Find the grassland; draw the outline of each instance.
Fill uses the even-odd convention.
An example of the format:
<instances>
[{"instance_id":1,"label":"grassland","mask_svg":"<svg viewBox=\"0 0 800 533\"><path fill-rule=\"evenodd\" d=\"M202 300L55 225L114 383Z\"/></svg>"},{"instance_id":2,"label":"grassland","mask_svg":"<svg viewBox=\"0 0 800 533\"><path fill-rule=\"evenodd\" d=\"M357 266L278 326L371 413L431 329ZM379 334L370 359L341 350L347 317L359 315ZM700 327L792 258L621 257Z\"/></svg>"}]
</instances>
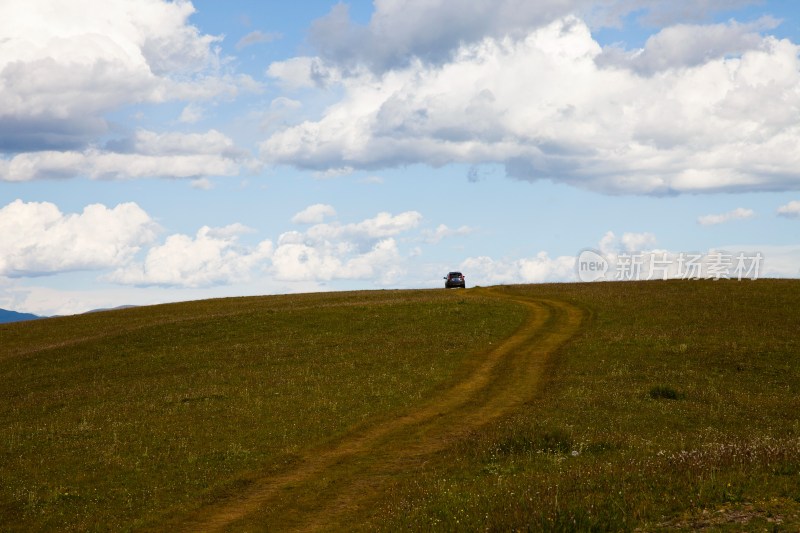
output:
<instances>
[{"instance_id":1,"label":"grassland","mask_svg":"<svg viewBox=\"0 0 800 533\"><path fill-rule=\"evenodd\" d=\"M466 299L462 294L439 291L376 292L231 299L133 309L1 326L0 379L0 530L117 530L143 527L238 490L253 474L287 469L307 451L416 404L469 369L469 359L489 344L510 335L526 314L523 309L488 299Z\"/></svg>"},{"instance_id":2,"label":"grassland","mask_svg":"<svg viewBox=\"0 0 800 533\"><path fill-rule=\"evenodd\" d=\"M481 429L393 485L381 508L374 512L372 525L382 529L443 530L643 530L682 529L798 531L800 522L800 282L767 280L755 282L662 282L514 287L506 291L571 302L590 310L592 319L561 353L540 396L516 412ZM675 391L674 399L655 391Z\"/></svg>"},{"instance_id":3,"label":"grassland","mask_svg":"<svg viewBox=\"0 0 800 533\"><path fill-rule=\"evenodd\" d=\"M205 523L233 530L300 529L522 530L799 529L800 521L800 281L763 280L756 282L662 282L543 285L460 291L382 291L204 301L0 326L0 522L5 530L191 530Z\"/></svg>"}]
</instances>

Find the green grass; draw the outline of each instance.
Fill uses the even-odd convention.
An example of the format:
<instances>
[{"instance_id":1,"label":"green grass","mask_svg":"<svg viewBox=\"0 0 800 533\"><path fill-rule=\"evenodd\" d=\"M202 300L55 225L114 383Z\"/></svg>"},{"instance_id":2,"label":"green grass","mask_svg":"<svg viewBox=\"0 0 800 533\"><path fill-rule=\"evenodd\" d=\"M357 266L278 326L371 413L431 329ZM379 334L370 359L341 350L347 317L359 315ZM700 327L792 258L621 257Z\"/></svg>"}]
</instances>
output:
<instances>
[{"instance_id":1,"label":"green grass","mask_svg":"<svg viewBox=\"0 0 800 533\"><path fill-rule=\"evenodd\" d=\"M2 530L121 530L156 524L164 517L236 491L255 472L277 472L290 466L302 453L414 405L469 370L465 357L510 334L524 317L524 310L494 300L464 297L462 293L438 291L377 291L216 300L125 310L0 326L0 522Z\"/></svg>"},{"instance_id":2,"label":"green grass","mask_svg":"<svg viewBox=\"0 0 800 533\"><path fill-rule=\"evenodd\" d=\"M155 527L200 506L244 491L253 477L290 471L301 459L358 431L396 417L468 375L483 353L513 332L524 319L523 307L469 291L383 291L214 300L0 326L0 530L126 530ZM511 294L570 302L587 312L582 330L555 354L536 398L388 479L373 481L369 508L354 508L348 523L366 530L656 530L710 528L714 530L798 530L800 518L800 282L782 280L531 285L501 288ZM341 477L355 494L361 482Z\"/></svg>"},{"instance_id":3,"label":"green grass","mask_svg":"<svg viewBox=\"0 0 800 533\"><path fill-rule=\"evenodd\" d=\"M404 480L397 480L370 526L388 529L437 530L650 530L707 527L726 530L798 530L800 520L800 281L765 280L756 282L662 282L510 287L508 291L569 301L590 311L591 321L562 351L541 396L522 410L479 431Z\"/></svg>"},{"instance_id":4,"label":"green grass","mask_svg":"<svg viewBox=\"0 0 800 533\"><path fill-rule=\"evenodd\" d=\"M659 385L650 389L649 393L651 398L656 399L662 399L675 400L680 399L682 395L673 388L669 386L663 385Z\"/></svg>"}]
</instances>

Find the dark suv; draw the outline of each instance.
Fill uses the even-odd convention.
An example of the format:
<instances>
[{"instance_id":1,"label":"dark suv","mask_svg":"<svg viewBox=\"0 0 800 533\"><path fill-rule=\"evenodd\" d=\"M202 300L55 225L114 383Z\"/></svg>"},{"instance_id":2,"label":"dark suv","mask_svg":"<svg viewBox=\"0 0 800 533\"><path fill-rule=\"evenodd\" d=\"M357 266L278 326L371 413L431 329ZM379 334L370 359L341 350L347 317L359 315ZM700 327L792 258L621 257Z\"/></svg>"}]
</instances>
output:
<instances>
[{"instance_id":1,"label":"dark suv","mask_svg":"<svg viewBox=\"0 0 800 533\"><path fill-rule=\"evenodd\" d=\"M445 278L445 288L455 288L459 287L461 288L465 288L465 278L463 274L459 272L450 272Z\"/></svg>"}]
</instances>

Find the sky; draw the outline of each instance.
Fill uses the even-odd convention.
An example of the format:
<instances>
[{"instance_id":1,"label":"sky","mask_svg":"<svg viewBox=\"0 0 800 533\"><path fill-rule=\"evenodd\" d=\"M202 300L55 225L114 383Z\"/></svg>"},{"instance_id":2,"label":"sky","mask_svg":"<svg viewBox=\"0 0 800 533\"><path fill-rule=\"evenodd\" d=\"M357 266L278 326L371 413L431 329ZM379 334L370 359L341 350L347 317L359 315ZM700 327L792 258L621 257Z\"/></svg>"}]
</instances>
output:
<instances>
[{"instance_id":1,"label":"sky","mask_svg":"<svg viewBox=\"0 0 800 533\"><path fill-rule=\"evenodd\" d=\"M800 4L793 0L470 0L279 1L5 0L0 4L0 308L46 315L81 313L93 309L232 296L361 289L438 288L448 271L463 271L468 285L586 281L594 263L603 264L604 279L687 277L685 258L702 265L693 277L800 277Z\"/></svg>"}]
</instances>

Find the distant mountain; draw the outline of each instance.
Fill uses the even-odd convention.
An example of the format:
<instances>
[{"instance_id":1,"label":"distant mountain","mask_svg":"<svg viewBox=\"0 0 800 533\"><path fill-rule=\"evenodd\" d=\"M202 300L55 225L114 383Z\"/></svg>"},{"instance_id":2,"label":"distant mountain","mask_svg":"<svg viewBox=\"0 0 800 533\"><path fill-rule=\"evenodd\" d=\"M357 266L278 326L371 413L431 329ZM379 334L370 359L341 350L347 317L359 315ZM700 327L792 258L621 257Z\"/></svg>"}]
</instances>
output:
<instances>
[{"instance_id":1,"label":"distant mountain","mask_svg":"<svg viewBox=\"0 0 800 533\"><path fill-rule=\"evenodd\" d=\"M20 313L8 310L0 309L0 323L7 323L23 321L32 320L43 318L36 315L27 313Z\"/></svg>"},{"instance_id":2,"label":"distant mountain","mask_svg":"<svg viewBox=\"0 0 800 533\"><path fill-rule=\"evenodd\" d=\"M112 308L104 308L94 309L86 312L88 315L88 313L92 313L110 311L118 310L127 309L138 307L139 306L133 305L122 305Z\"/></svg>"}]
</instances>

